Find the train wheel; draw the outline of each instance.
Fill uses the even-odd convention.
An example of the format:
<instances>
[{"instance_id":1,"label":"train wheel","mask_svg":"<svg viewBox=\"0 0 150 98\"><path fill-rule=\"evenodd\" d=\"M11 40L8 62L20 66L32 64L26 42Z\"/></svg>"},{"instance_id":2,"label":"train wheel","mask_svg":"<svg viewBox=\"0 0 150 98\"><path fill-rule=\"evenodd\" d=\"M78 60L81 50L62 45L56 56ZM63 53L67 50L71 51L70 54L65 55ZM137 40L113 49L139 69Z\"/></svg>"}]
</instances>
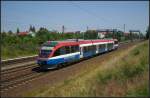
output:
<instances>
[{"instance_id":1,"label":"train wheel","mask_svg":"<svg viewBox=\"0 0 150 98\"><path fill-rule=\"evenodd\" d=\"M55 65L58 66L55 68L59 69L63 66L60 64Z\"/></svg>"}]
</instances>

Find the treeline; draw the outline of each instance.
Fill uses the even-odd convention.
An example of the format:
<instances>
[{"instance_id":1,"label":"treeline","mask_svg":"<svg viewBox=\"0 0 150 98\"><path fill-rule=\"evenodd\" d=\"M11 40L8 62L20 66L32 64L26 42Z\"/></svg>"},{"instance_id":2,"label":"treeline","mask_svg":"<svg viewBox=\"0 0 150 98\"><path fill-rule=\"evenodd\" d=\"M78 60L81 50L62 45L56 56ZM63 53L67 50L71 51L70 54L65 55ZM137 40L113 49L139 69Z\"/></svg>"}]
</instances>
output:
<instances>
[{"instance_id":1,"label":"treeline","mask_svg":"<svg viewBox=\"0 0 150 98\"><path fill-rule=\"evenodd\" d=\"M31 36L30 34L25 36L18 35L19 31L18 27L17 30L17 31L18 32L14 33L11 31L10 31L6 33L7 32L2 32L1 35L2 39L1 40L1 44L5 46L5 45L9 45L24 44L33 44L40 45L44 42L48 40L53 40L51 41L57 40L74 39L99 39L98 35L98 31L94 30L89 30L85 32L76 32L72 33L74 32L66 33L60 33L56 31L50 31L47 29L42 27L37 31L35 31L35 28L29 27L31 28L29 30L33 31L35 33L35 37ZM126 36L123 32L119 31L115 31L117 32L107 33L105 36L105 38L115 38L119 40L119 41L130 40L131 38L134 39L139 39L139 34L137 33L130 33L127 35ZM147 33L146 35L140 34L140 38L148 38L149 36L148 31L147 29Z\"/></svg>"},{"instance_id":2,"label":"treeline","mask_svg":"<svg viewBox=\"0 0 150 98\"><path fill-rule=\"evenodd\" d=\"M35 35L36 36L29 35L31 34L23 36L17 34L19 34L19 28L17 28L17 32L11 32L13 31L6 32L2 32L1 34L1 38L2 54L2 58L13 57L25 55L30 55L39 53L38 52L38 50L42 43L43 43L49 40L55 41L56 40L76 39L98 39L98 32L95 30L89 30L85 32L77 32L71 33L73 32L63 33L61 31L61 33L54 30L53 31L49 31L48 29L42 27L37 31L36 32L35 27L30 26L29 31L32 31ZM120 41L130 40L131 38L134 39L138 39L139 37L139 35L135 33L130 34L127 36L122 32L120 31L115 32L106 34L105 38L116 38ZM145 38L148 37L148 33L145 35L140 34L141 38ZM147 32L149 31L148 29Z\"/></svg>"},{"instance_id":3,"label":"treeline","mask_svg":"<svg viewBox=\"0 0 150 98\"><path fill-rule=\"evenodd\" d=\"M31 34L25 35L19 35L19 31L18 28L16 33L15 31L15 33L11 31L7 32L2 32L1 35L1 47L2 45L1 51L2 59L4 59L16 57L29 55L33 55L36 54L37 56L40 47L43 43L49 40L53 40L51 41L58 40L62 40L76 38L82 38L82 34L78 33L59 33L55 31L49 31L49 30L45 28L41 28L37 31L33 33L35 33L35 36L29 35Z\"/></svg>"}]
</instances>

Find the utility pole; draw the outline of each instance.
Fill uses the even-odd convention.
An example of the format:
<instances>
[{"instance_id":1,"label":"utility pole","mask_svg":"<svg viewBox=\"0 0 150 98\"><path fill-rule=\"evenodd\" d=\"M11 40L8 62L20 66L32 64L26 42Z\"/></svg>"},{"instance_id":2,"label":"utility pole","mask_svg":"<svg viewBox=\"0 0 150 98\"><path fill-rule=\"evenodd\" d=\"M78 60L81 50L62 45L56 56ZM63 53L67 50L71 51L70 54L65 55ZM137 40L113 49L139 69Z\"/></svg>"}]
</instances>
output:
<instances>
[{"instance_id":1,"label":"utility pole","mask_svg":"<svg viewBox=\"0 0 150 98\"><path fill-rule=\"evenodd\" d=\"M63 24L62 29L62 33L64 33L64 30L65 28Z\"/></svg>"},{"instance_id":2,"label":"utility pole","mask_svg":"<svg viewBox=\"0 0 150 98\"><path fill-rule=\"evenodd\" d=\"M87 27L87 32L88 30L88 25Z\"/></svg>"},{"instance_id":3,"label":"utility pole","mask_svg":"<svg viewBox=\"0 0 150 98\"><path fill-rule=\"evenodd\" d=\"M139 32L139 41L140 39L140 30Z\"/></svg>"},{"instance_id":4,"label":"utility pole","mask_svg":"<svg viewBox=\"0 0 150 98\"><path fill-rule=\"evenodd\" d=\"M84 33L87 31L81 33L83 33L83 41L84 39Z\"/></svg>"},{"instance_id":5,"label":"utility pole","mask_svg":"<svg viewBox=\"0 0 150 98\"><path fill-rule=\"evenodd\" d=\"M132 39L133 35L132 37L132 31L130 29L130 39L132 43L133 41L133 37Z\"/></svg>"},{"instance_id":6,"label":"utility pole","mask_svg":"<svg viewBox=\"0 0 150 98\"><path fill-rule=\"evenodd\" d=\"M115 30L113 29L112 33L113 31L113 40L115 37Z\"/></svg>"},{"instance_id":7,"label":"utility pole","mask_svg":"<svg viewBox=\"0 0 150 98\"><path fill-rule=\"evenodd\" d=\"M124 25L124 34L125 32L125 23Z\"/></svg>"}]
</instances>

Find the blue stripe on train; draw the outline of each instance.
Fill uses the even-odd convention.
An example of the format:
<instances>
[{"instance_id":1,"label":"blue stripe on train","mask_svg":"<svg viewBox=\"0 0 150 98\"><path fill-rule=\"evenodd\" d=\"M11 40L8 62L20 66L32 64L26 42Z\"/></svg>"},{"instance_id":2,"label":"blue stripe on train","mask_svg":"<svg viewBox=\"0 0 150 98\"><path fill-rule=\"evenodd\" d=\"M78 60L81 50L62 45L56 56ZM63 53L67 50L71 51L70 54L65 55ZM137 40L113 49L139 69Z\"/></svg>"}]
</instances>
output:
<instances>
[{"instance_id":1,"label":"blue stripe on train","mask_svg":"<svg viewBox=\"0 0 150 98\"><path fill-rule=\"evenodd\" d=\"M105 48L100 48L99 51L99 53L103 53L104 52L108 50Z\"/></svg>"},{"instance_id":2,"label":"blue stripe on train","mask_svg":"<svg viewBox=\"0 0 150 98\"><path fill-rule=\"evenodd\" d=\"M69 56L64 58L50 59L46 61L38 60L38 64L42 65L54 65L61 64L67 62L71 62L77 60L81 59L80 58L80 55L78 53L77 55ZM49 67L50 67L51 66L49 66Z\"/></svg>"}]
</instances>

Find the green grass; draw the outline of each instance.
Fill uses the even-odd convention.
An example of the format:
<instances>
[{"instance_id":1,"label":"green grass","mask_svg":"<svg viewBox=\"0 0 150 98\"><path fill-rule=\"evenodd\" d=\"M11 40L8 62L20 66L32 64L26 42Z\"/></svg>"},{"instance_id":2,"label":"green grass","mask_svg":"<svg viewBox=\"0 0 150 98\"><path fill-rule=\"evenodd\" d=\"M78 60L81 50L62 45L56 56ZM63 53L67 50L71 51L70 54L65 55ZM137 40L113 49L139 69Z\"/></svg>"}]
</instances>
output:
<instances>
[{"instance_id":1,"label":"green grass","mask_svg":"<svg viewBox=\"0 0 150 98\"><path fill-rule=\"evenodd\" d=\"M140 80L134 82L139 82L135 84L131 87L133 88L129 88L127 91L126 96L128 97L129 96L133 97L134 96L138 96L142 97L147 95L148 97L149 93L149 91L148 84L149 86L148 77L145 77L150 73L146 73L142 75L141 74L141 78L137 77L138 78L140 79ZM141 79L142 79L144 79L142 82ZM143 77L144 77L145 78L143 78ZM136 79L135 78L135 80L136 80ZM147 80L147 81L146 82L146 80Z\"/></svg>"},{"instance_id":2,"label":"green grass","mask_svg":"<svg viewBox=\"0 0 150 98\"><path fill-rule=\"evenodd\" d=\"M61 83L59 83L52 87L50 86L42 87L41 89L34 91L27 92L27 93L22 96L89 96L93 97L98 96L136 96L134 97L141 96L148 96L149 94L148 83L149 79L148 78L149 74L148 57L149 59L148 52L149 48L148 43L149 45L148 40L144 42L139 44L135 46L131 47L125 51L121 51L117 53L112 54L112 56L105 61L101 63L101 66L95 67L93 67L86 69L80 73L75 77L70 78L72 79L65 80ZM95 65L99 65L99 63L95 63Z\"/></svg>"},{"instance_id":3,"label":"green grass","mask_svg":"<svg viewBox=\"0 0 150 98\"><path fill-rule=\"evenodd\" d=\"M33 45L35 46L31 45L19 45L15 44L17 45L6 46L2 46L1 51L1 55L2 59L7 59L20 57L25 56L37 55L38 54L37 47L38 46Z\"/></svg>"}]
</instances>

